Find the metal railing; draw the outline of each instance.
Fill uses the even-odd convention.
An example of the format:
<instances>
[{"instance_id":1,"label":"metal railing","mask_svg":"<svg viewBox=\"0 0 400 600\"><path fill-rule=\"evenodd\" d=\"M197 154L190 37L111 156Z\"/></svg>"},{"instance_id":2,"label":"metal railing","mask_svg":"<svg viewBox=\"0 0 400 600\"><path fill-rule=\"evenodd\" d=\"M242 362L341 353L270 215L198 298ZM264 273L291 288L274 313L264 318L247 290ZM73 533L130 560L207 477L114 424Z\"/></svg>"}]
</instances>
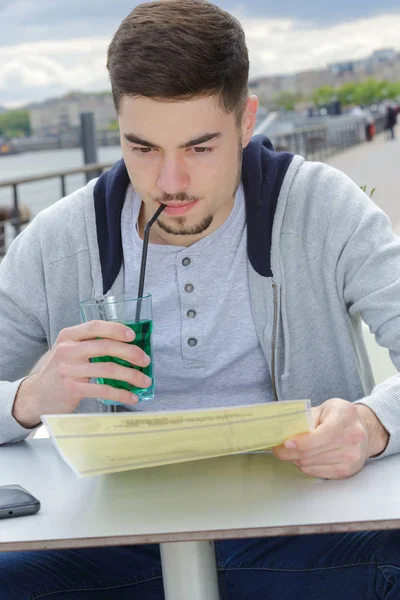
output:
<instances>
[{"instance_id":1,"label":"metal railing","mask_svg":"<svg viewBox=\"0 0 400 600\"><path fill-rule=\"evenodd\" d=\"M355 145L365 142L366 138L366 124L362 118L345 115L341 117L330 117L316 125L296 128L290 131L281 132L285 124L280 124L276 118L271 122L265 121L265 126L261 123L256 133L262 133L270 137L276 151L286 151L301 155L307 160L321 161L335 154L343 151ZM385 115L377 115L375 119L375 128L376 134L382 133L385 126Z\"/></svg>"},{"instance_id":2,"label":"metal railing","mask_svg":"<svg viewBox=\"0 0 400 600\"><path fill-rule=\"evenodd\" d=\"M80 174L86 174L87 181L98 176L107 169L111 168L114 163L92 163L75 168L49 172L38 175L0 181L0 189L5 188L12 188L12 207L0 207L0 260L4 255L6 250L7 240L6 230L7 226L12 226L15 238L21 231L22 227L28 223L30 219L29 209L25 205L21 205L19 199L19 191L21 185L52 179L60 179L60 187L61 197L67 196L66 181L68 176Z\"/></svg>"}]
</instances>

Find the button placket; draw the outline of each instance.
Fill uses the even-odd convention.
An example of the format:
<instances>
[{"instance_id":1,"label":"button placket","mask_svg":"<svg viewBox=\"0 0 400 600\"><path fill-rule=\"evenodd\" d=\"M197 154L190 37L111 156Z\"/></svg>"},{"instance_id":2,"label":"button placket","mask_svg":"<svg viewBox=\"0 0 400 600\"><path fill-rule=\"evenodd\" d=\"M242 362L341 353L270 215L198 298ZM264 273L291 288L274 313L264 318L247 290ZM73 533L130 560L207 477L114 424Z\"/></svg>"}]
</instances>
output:
<instances>
[{"instance_id":1,"label":"button placket","mask_svg":"<svg viewBox=\"0 0 400 600\"><path fill-rule=\"evenodd\" d=\"M190 254L185 250L181 254L177 261L178 281L180 290L181 304L181 316L182 320L181 331L181 344L183 360L190 367L202 367L204 362L203 353L201 320L199 316L200 298L199 282L198 263L197 256Z\"/></svg>"}]
</instances>

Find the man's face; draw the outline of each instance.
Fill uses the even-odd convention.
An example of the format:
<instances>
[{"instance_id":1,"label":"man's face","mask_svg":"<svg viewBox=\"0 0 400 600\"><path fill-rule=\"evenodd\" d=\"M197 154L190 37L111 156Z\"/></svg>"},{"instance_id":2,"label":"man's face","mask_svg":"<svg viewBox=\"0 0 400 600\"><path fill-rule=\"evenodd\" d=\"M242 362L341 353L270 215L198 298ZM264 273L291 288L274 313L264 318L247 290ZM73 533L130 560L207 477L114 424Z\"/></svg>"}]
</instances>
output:
<instances>
[{"instance_id":1,"label":"man's face","mask_svg":"<svg viewBox=\"0 0 400 600\"><path fill-rule=\"evenodd\" d=\"M143 201L142 210L145 220L149 219L162 202L167 205L158 221L160 235L169 243L185 245L208 234L223 223L231 211L241 174L242 149L250 141L257 108L257 100L252 98L251 110L247 109L240 128L237 123L236 115L223 111L215 97L206 97L185 101L157 101L143 97L132 98L124 96L121 101L119 116L122 149L125 162L133 187Z\"/></svg>"}]
</instances>

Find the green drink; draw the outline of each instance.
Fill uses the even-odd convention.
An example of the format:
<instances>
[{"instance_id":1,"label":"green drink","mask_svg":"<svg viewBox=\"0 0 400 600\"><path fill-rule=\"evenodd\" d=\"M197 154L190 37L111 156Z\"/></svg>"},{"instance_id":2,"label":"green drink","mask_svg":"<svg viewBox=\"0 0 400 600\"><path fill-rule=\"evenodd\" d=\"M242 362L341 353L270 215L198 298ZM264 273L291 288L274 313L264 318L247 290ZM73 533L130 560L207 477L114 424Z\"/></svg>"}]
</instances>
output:
<instances>
[{"instance_id":1,"label":"green drink","mask_svg":"<svg viewBox=\"0 0 400 600\"><path fill-rule=\"evenodd\" d=\"M152 304L151 294L147 294L139 298L126 294L122 294L118 296L96 298L81 302L80 307L83 321L102 320L121 323L133 330L136 338L131 342L123 342L129 344L138 346L152 359L147 367L140 367L116 356L108 356L94 357L89 360L94 363L112 362L121 366L135 369L140 371L152 379L152 385L148 388L140 388L127 382L109 378L96 378L96 382L132 392L137 395L140 401L153 400L155 387L154 383L153 360L151 336L153 327ZM100 399L104 404L117 405L121 403L115 401Z\"/></svg>"},{"instance_id":2,"label":"green drink","mask_svg":"<svg viewBox=\"0 0 400 600\"><path fill-rule=\"evenodd\" d=\"M139 346L147 355L152 356L151 341L151 335L153 326L152 321L146 320L133 323L123 323L128 327L134 331L136 335L135 339L131 342L126 343ZM125 389L138 395L140 400L147 400L154 398L154 383L148 388L140 388L129 383L113 379L97 378L98 383L112 386L121 389ZM117 357L107 356L91 358L91 362L112 362L122 366L136 369L153 379L153 365L152 361L147 367L139 367Z\"/></svg>"}]
</instances>

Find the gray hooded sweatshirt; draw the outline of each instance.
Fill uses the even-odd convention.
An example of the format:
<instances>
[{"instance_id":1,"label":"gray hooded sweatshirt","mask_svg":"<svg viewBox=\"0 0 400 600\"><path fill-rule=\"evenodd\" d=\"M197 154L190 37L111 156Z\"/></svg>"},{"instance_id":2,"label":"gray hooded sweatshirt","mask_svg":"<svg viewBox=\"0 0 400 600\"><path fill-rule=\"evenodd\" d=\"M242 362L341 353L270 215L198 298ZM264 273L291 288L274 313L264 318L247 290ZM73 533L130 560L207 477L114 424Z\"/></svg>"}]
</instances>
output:
<instances>
[{"instance_id":1,"label":"gray hooded sweatshirt","mask_svg":"<svg viewBox=\"0 0 400 600\"><path fill-rule=\"evenodd\" d=\"M346 175L323 164L304 161L303 157L274 152L268 139L256 136L245 150L242 177L246 199L248 238L248 266L251 303L256 330L271 376L275 401L309 398L315 407L332 397L361 402L373 410L390 434L390 441L382 457L400 451L400 376L396 375L375 387L362 333L362 320L368 324L378 343L388 349L396 368L400 368L400 240L393 235L389 219ZM40 213L12 244L0 267L0 444L21 441L31 432L16 422L12 415L13 403L20 384L38 360L54 343L61 329L81 323L78 303L91 297L123 293L124 280L120 226L120 217L129 178L121 160L112 170ZM77 410L83 412L103 412L108 410L99 400L84 398Z\"/></svg>"}]
</instances>

